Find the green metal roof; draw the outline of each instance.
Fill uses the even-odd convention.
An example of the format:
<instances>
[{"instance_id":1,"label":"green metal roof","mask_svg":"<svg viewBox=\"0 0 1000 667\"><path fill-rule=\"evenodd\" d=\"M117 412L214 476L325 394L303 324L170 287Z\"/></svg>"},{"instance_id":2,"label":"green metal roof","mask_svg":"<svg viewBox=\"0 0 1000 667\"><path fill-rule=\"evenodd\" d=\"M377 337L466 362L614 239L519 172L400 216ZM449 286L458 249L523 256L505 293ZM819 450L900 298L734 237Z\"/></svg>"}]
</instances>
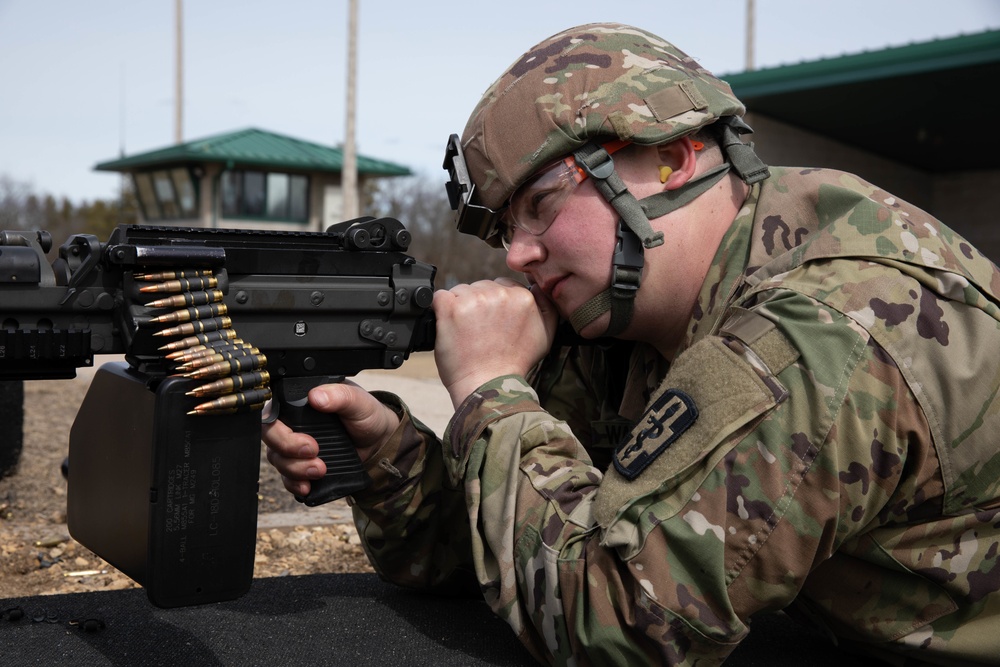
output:
<instances>
[{"instance_id":1,"label":"green metal roof","mask_svg":"<svg viewBox=\"0 0 1000 667\"><path fill-rule=\"evenodd\" d=\"M999 168L1000 164L1000 134L992 131L995 120L993 88L1000 79L1000 29L986 32L765 69L722 75L751 113L761 114L924 170L943 171Z\"/></svg>"},{"instance_id":2,"label":"green metal roof","mask_svg":"<svg viewBox=\"0 0 1000 667\"><path fill-rule=\"evenodd\" d=\"M231 168L288 169L302 171L341 172L343 168L343 150L333 148L254 128L250 128L196 140L100 163L95 166L95 170L123 172L180 164L220 162ZM405 176L413 174L406 166L357 155L357 170L359 175L382 176Z\"/></svg>"}]
</instances>

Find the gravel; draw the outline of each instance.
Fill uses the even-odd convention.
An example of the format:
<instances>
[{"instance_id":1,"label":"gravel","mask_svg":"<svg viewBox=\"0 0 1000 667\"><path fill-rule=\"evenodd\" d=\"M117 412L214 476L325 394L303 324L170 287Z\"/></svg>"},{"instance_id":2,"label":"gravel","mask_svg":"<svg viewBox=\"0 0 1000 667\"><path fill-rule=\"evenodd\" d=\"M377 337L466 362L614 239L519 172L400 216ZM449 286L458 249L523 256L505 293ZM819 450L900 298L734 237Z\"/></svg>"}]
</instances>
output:
<instances>
[{"instance_id":1,"label":"gravel","mask_svg":"<svg viewBox=\"0 0 1000 667\"><path fill-rule=\"evenodd\" d=\"M137 584L69 536L66 524L66 484L60 469L67 452L70 428L95 370L82 368L75 380L29 381L24 384L24 443L16 474L0 479L0 598L131 588ZM312 509L300 504L282 487L280 479L261 453L258 534L255 557L254 578L333 572L371 572L345 502L340 500ZM432 353L416 353L397 371L366 371L353 379L366 388L396 392L429 427L441 435L452 413L451 403L436 374ZM113 427L109 406L109 429Z\"/></svg>"}]
</instances>

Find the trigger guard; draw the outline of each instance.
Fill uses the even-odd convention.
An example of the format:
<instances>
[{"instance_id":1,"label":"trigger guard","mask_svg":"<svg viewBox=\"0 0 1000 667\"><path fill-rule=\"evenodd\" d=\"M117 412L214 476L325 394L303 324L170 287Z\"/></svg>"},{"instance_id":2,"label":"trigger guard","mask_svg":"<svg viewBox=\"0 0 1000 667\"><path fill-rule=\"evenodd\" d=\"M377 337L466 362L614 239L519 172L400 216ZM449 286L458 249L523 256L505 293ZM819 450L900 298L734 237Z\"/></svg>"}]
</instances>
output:
<instances>
[{"instance_id":1,"label":"trigger guard","mask_svg":"<svg viewBox=\"0 0 1000 667\"><path fill-rule=\"evenodd\" d=\"M261 414L261 423L265 425L274 423L278 419L280 410L279 409L279 403L270 398L263 406Z\"/></svg>"}]
</instances>

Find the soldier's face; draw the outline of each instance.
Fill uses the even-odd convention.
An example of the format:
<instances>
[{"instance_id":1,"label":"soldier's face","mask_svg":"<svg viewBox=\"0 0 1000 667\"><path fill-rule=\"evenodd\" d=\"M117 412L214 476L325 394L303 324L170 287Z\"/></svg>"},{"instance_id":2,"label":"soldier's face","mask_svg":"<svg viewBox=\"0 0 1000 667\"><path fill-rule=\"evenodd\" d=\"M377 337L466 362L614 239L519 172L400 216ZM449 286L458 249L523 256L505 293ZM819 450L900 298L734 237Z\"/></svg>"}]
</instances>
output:
<instances>
[{"instance_id":1,"label":"soldier's face","mask_svg":"<svg viewBox=\"0 0 1000 667\"><path fill-rule=\"evenodd\" d=\"M531 284L536 284L547 297L554 302L562 316L566 318L592 297L606 289L610 284L619 215L596 189L592 179L586 179L567 196L553 222L542 234L534 235L520 229L514 229L510 237L507 264L512 270L523 272ZM651 161L644 150L632 150L615 157L616 169L632 193L640 199L662 189L654 156ZM606 330L609 314L604 314L582 331L583 335L598 336Z\"/></svg>"}]
</instances>

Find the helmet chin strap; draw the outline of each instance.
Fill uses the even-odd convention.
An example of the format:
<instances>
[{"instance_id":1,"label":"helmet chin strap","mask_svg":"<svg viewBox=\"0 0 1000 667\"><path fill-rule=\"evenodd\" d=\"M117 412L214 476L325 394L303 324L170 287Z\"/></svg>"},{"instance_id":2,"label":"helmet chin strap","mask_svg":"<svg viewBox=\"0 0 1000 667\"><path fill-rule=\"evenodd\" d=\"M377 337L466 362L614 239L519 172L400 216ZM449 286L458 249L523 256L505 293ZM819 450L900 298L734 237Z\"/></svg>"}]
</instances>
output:
<instances>
[{"instance_id":1,"label":"helmet chin strap","mask_svg":"<svg viewBox=\"0 0 1000 667\"><path fill-rule=\"evenodd\" d=\"M728 163L721 164L676 189L657 193L639 201L631 194L614 168L613 161L604 149L595 144L588 144L573 154L577 164L593 179L598 190L619 214L616 246L612 261L612 278L609 288L590 299L571 314L570 322L577 333L606 312L611 311L611 318L603 336L616 336L626 329L632 318L635 297L640 285L644 263L643 248L653 248L663 244L663 233L653 231L650 221L684 206L716 184L731 169Z\"/></svg>"},{"instance_id":2,"label":"helmet chin strap","mask_svg":"<svg viewBox=\"0 0 1000 667\"><path fill-rule=\"evenodd\" d=\"M582 329L606 312L611 311L611 319L603 335L611 337L622 332L630 323L633 311L634 299L640 283L644 262L642 245L637 234L619 218L616 247L613 259L612 279L609 288L593 297L574 311L570 317L570 322L576 332L580 333Z\"/></svg>"},{"instance_id":3,"label":"helmet chin strap","mask_svg":"<svg viewBox=\"0 0 1000 667\"><path fill-rule=\"evenodd\" d=\"M665 190L639 201L630 193L615 169L612 159L605 149L594 143L588 143L573 154L577 164L593 179L597 188L619 215L616 246L612 262L612 279L609 288L590 299L570 315L570 322L577 333L606 312L611 311L611 318L603 336L616 336L624 331L632 320L635 296L639 288L644 264L643 249L657 247L664 242L662 232L654 232L649 220L658 218L686 205L718 183L731 169L749 186L770 176L768 167L754 152L752 143L744 144L739 137L752 132L751 128L738 116L725 116L710 125L727 160L674 190Z\"/></svg>"}]
</instances>

